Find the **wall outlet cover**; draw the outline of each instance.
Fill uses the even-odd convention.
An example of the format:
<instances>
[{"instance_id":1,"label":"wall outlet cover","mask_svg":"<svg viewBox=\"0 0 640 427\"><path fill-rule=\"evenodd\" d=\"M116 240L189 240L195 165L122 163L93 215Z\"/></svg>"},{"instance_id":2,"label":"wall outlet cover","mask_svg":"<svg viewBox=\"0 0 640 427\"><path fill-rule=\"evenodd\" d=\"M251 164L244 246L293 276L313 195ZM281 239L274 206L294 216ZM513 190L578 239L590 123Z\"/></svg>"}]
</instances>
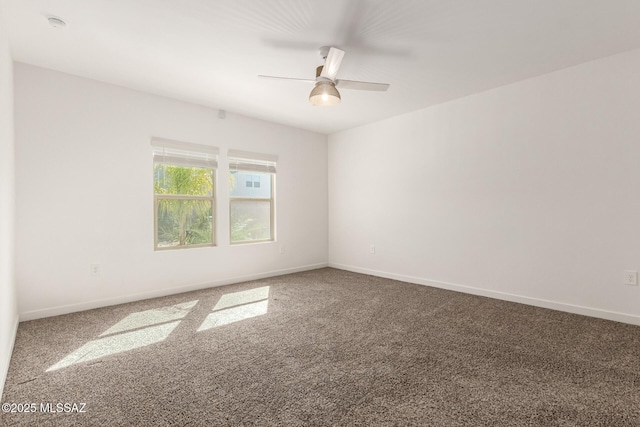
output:
<instances>
[{"instance_id":1,"label":"wall outlet cover","mask_svg":"<svg viewBox=\"0 0 640 427\"><path fill-rule=\"evenodd\" d=\"M96 276L100 275L100 264L96 263L94 263L90 265L90 271L92 276Z\"/></svg>"},{"instance_id":2,"label":"wall outlet cover","mask_svg":"<svg viewBox=\"0 0 640 427\"><path fill-rule=\"evenodd\" d=\"M629 285L638 285L638 272L636 271L629 270L625 270L624 275L624 284Z\"/></svg>"}]
</instances>

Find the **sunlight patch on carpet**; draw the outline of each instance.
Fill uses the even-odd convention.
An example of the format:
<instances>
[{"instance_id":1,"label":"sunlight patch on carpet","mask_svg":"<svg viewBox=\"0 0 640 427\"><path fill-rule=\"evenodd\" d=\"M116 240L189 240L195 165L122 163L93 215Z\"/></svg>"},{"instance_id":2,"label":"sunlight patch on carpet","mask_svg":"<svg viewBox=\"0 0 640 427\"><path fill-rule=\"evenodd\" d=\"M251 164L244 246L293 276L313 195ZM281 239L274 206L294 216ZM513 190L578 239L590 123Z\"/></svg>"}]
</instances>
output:
<instances>
[{"instance_id":1,"label":"sunlight patch on carpet","mask_svg":"<svg viewBox=\"0 0 640 427\"><path fill-rule=\"evenodd\" d=\"M268 299L270 287L266 286L264 287L256 288L243 291L226 294L222 296L213 309L214 311L236 306L264 300Z\"/></svg>"},{"instance_id":2,"label":"sunlight patch on carpet","mask_svg":"<svg viewBox=\"0 0 640 427\"><path fill-rule=\"evenodd\" d=\"M198 302L197 300L170 306L147 310L130 314L103 333L99 336L104 336L135 329L137 329L184 318L189 312Z\"/></svg>"},{"instance_id":3,"label":"sunlight patch on carpet","mask_svg":"<svg viewBox=\"0 0 640 427\"><path fill-rule=\"evenodd\" d=\"M198 329L198 332L266 314L268 309L269 286L257 288L223 295L213 309L213 312L208 315Z\"/></svg>"},{"instance_id":4,"label":"sunlight patch on carpet","mask_svg":"<svg viewBox=\"0 0 640 427\"><path fill-rule=\"evenodd\" d=\"M77 363L98 359L107 356L128 351L160 342L166 339L172 331L176 328L180 321L172 322L111 336L104 338L100 338L89 342L46 370L48 372L67 367Z\"/></svg>"},{"instance_id":5,"label":"sunlight patch on carpet","mask_svg":"<svg viewBox=\"0 0 640 427\"><path fill-rule=\"evenodd\" d=\"M53 371L73 365L128 351L164 341L178 325L181 321L199 301L195 300L183 303L132 313L127 316L101 334L100 338L90 341L49 368L47 372Z\"/></svg>"}]
</instances>

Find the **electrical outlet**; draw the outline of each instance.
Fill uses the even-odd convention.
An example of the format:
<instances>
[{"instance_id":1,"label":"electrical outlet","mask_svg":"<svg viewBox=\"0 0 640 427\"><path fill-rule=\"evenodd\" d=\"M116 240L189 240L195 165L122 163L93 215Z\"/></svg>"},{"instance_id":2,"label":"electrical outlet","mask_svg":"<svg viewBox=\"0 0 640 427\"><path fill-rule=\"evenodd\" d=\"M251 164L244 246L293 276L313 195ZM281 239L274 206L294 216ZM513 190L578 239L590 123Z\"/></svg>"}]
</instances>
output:
<instances>
[{"instance_id":1,"label":"electrical outlet","mask_svg":"<svg viewBox=\"0 0 640 427\"><path fill-rule=\"evenodd\" d=\"M90 265L90 271L92 276L99 276L100 274L100 264L96 263L94 263Z\"/></svg>"},{"instance_id":2,"label":"electrical outlet","mask_svg":"<svg viewBox=\"0 0 640 427\"><path fill-rule=\"evenodd\" d=\"M626 270L624 273L624 284L629 285L638 285L638 272L636 271Z\"/></svg>"},{"instance_id":3,"label":"electrical outlet","mask_svg":"<svg viewBox=\"0 0 640 427\"><path fill-rule=\"evenodd\" d=\"M371 254L375 254L375 246L374 244L370 244L369 249L369 251Z\"/></svg>"},{"instance_id":4,"label":"electrical outlet","mask_svg":"<svg viewBox=\"0 0 640 427\"><path fill-rule=\"evenodd\" d=\"M285 245L283 244L282 243L279 247L279 252L280 254L284 254L285 252Z\"/></svg>"}]
</instances>

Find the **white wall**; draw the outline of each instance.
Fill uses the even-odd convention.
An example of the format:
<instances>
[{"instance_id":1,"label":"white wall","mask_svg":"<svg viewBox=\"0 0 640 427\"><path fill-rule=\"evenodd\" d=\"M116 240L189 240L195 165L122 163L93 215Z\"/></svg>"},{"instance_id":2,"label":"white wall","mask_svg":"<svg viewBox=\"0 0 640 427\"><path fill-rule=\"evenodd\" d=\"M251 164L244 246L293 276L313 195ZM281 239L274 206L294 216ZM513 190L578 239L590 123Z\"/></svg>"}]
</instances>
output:
<instances>
[{"instance_id":1,"label":"white wall","mask_svg":"<svg viewBox=\"0 0 640 427\"><path fill-rule=\"evenodd\" d=\"M222 121L214 110L23 64L14 67L15 93L16 175L16 271L20 319L29 319L174 292L324 266L327 262L327 149L326 136L230 114ZM217 247L154 252L152 166L150 140L152 136L220 147L223 154L229 148L279 155L276 197L278 242L230 246L228 234L228 195L224 157L220 163L217 208ZM102 271L99 277L90 276L90 263L100 263ZM285 245L285 253L279 254L280 244Z\"/></svg>"},{"instance_id":2,"label":"white wall","mask_svg":"<svg viewBox=\"0 0 640 427\"><path fill-rule=\"evenodd\" d=\"M12 64L2 11L3 5L0 1L0 402L5 381L18 322L14 270L14 168L13 104L13 89Z\"/></svg>"},{"instance_id":3,"label":"white wall","mask_svg":"<svg viewBox=\"0 0 640 427\"><path fill-rule=\"evenodd\" d=\"M640 324L640 287L623 285L623 270L640 270L640 49L585 64L329 136L329 261L331 266L484 295ZM375 244L375 254L369 254L369 244Z\"/></svg>"}]
</instances>

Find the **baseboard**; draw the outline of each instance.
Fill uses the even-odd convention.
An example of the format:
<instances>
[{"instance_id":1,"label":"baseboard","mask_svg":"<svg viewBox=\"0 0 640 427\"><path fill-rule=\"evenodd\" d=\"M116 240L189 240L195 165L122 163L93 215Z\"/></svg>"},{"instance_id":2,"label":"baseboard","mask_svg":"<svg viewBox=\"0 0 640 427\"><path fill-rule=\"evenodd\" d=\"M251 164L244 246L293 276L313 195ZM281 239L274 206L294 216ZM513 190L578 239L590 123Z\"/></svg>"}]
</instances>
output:
<instances>
[{"instance_id":1,"label":"baseboard","mask_svg":"<svg viewBox=\"0 0 640 427\"><path fill-rule=\"evenodd\" d=\"M8 353L5 355L6 365L0 367L0 401L4 401L2 399L4 387L8 373L16 337L19 321L19 316L16 314L11 335L11 344L9 348Z\"/></svg>"},{"instance_id":2,"label":"baseboard","mask_svg":"<svg viewBox=\"0 0 640 427\"><path fill-rule=\"evenodd\" d=\"M98 300L49 308L30 311L20 313L20 321L26 321L66 314L125 303L177 294L192 291L256 280L327 267L328 263L320 263L303 266L259 273L243 276L232 277L219 280L191 284L183 286L147 292L138 293Z\"/></svg>"},{"instance_id":3,"label":"baseboard","mask_svg":"<svg viewBox=\"0 0 640 427\"><path fill-rule=\"evenodd\" d=\"M328 267L390 279L470 294L487 297L565 312L631 324L636 325L640 325L640 316L575 305L548 300L523 296L462 285L415 277L346 265L333 263L329 262Z\"/></svg>"}]
</instances>

